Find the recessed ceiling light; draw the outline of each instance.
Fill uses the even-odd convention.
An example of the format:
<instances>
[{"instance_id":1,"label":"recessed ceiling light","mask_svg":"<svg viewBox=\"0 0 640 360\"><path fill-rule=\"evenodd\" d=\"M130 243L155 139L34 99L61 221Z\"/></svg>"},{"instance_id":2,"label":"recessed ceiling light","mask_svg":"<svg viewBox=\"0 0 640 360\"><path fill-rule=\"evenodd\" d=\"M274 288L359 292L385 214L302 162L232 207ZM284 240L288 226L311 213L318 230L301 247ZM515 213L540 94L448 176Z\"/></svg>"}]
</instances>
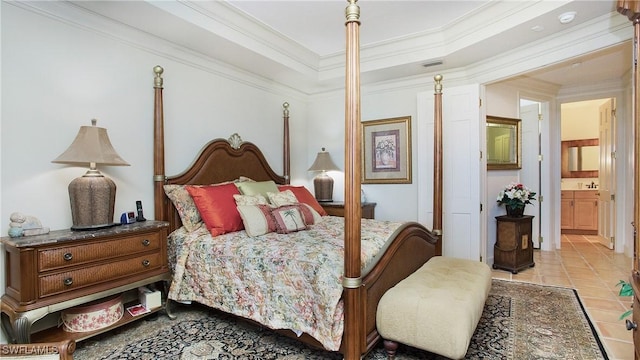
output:
<instances>
[{"instance_id":1,"label":"recessed ceiling light","mask_svg":"<svg viewBox=\"0 0 640 360\"><path fill-rule=\"evenodd\" d=\"M544 27L540 25L536 25L532 27L531 30L535 32L540 32L544 30Z\"/></svg>"},{"instance_id":2,"label":"recessed ceiling light","mask_svg":"<svg viewBox=\"0 0 640 360\"><path fill-rule=\"evenodd\" d=\"M569 11L571 12L566 12L559 15L558 18L561 24L567 24L573 21L574 20L577 13L574 11Z\"/></svg>"}]
</instances>

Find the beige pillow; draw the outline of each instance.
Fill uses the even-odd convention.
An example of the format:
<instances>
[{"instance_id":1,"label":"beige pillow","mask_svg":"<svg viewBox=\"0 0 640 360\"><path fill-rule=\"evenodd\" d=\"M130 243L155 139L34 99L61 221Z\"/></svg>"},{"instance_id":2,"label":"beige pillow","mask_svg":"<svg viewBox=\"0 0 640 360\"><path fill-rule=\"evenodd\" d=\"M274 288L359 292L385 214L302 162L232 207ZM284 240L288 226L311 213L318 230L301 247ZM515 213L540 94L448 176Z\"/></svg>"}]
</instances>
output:
<instances>
[{"instance_id":1,"label":"beige pillow","mask_svg":"<svg viewBox=\"0 0 640 360\"><path fill-rule=\"evenodd\" d=\"M262 195L261 194L257 194L255 195L235 195L233 196L237 205L239 206L246 205L268 205L269 203L267 199Z\"/></svg>"},{"instance_id":2,"label":"beige pillow","mask_svg":"<svg viewBox=\"0 0 640 360\"><path fill-rule=\"evenodd\" d=\"M255 195L260 194L267 198L267 192L278 192L279 190L277 186L274 181L262 181L258 182L245 181L236 184L239 190L242 195Z\"/></svg>"},{"instance_id":3,"label":"beige pillow","mask_svg":"<svg viewBox=\"0 0 640 360\"><path fill-rule=\"evenodd\" d=\"M299 202L294 193L290 190L287 190L279 192L268 192L267 195L270 203L275 206L278 207L282 206L295 204L299 203Z\"/></svg>"},{"instance_id":4,"label":"beige pillow","mask_svg":"<svg viewBox=\"0 0 640 360\"><path fill-rule=\"evenodd\" d=\"M266 205L238 205L237 209L242 219L246 233L250 236L253 237L276 231L276 226L275 221L272 215L270 206Z\"/></svg>"}]
</instances>

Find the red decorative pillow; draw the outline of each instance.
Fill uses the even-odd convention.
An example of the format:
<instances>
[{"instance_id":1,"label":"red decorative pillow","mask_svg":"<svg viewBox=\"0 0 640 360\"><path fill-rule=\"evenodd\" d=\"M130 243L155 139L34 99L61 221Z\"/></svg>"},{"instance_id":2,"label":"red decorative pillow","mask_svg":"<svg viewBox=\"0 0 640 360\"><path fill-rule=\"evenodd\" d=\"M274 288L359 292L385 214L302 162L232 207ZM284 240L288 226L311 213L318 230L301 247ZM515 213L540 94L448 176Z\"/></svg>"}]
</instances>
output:
<instances>
[{"instance_id":1,"label":"red decorative pillow","mask_svg":"<svg viewBox=\"0 0 640 360\"><path fill-rule=\"evenodd\" d=\"M192 197L197 208L208 230L215 236L244 229L242 219L237 209L233 195L240 195L239 190L235 184L232 183L224 185L200 187L196 186L186 186L187 190Z\"/></svg>"},{"instance_id":2,"label":"red decorative pillow","mask_svg":"<svg viewBox=\"0 0 640 360\"><path fill-rule=\"evenodd\" d=\"M297 198L299 202L308 204L310 206L315 210L321 215L324 216L328 215L324 209L318 202L312 194L303 186L279 185L278 187L280 191L291 190Z\"/></svg>"}]
</instances>

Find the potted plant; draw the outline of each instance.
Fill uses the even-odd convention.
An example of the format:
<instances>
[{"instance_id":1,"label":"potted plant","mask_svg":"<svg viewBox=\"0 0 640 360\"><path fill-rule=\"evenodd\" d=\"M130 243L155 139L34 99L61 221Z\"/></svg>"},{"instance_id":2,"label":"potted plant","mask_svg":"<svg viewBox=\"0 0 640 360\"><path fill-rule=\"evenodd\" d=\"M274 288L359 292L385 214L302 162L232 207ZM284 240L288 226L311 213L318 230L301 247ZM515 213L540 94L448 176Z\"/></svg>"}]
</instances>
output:
<instances>
[{"instance_id":1,"label":"potted plant","mask_svg":"<svg viewBox=\"0 0 640 360\"><path fill-rule=\"evenodd\" d=\"M498 205L504 205L508 216L517 217L521 217L524 212L525 205L532 204L531 200L535 200L536 193L532 191L527 187L520 183L513 182L506 186L499 194L497 198Z\"/></svg>"},{"instance_id":2,"label":"potted plant","mask_svg":"<svg viewBox=\"0 0 640 360\"><path fill-rule=\"evenodd\" d=\"M621 287L619 291L619 296L623 296L625 297L629 296L633 296L633 289L630 283L623 280L620 280L618 284L616 285ZM628 316L632 314L633 310L634 309L629 309L620 316L620 319L623 319Z\"/></svg>"}]
</instances>

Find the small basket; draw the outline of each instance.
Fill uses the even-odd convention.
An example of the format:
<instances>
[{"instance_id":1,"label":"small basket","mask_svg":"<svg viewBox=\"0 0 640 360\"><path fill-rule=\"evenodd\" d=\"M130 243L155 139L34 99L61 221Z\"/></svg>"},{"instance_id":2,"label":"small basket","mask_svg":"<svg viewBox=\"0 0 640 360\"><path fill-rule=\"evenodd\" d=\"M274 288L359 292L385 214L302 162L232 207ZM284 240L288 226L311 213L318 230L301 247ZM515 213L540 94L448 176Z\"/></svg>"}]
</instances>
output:
<instances>
[{"instance_id":1,"label":"small basket","mask_svg":"<svg viewBox=\"0 0 640 360\"><path fill-rule=\"evenodd\" d=\"M122 294L107 298L102 299L79 306L61 311L61 320L64 330L68 332L86 332L99 330L111 326L120 320L124 314L124 308L122 298Z\"/></svg>"}]
</instances>

